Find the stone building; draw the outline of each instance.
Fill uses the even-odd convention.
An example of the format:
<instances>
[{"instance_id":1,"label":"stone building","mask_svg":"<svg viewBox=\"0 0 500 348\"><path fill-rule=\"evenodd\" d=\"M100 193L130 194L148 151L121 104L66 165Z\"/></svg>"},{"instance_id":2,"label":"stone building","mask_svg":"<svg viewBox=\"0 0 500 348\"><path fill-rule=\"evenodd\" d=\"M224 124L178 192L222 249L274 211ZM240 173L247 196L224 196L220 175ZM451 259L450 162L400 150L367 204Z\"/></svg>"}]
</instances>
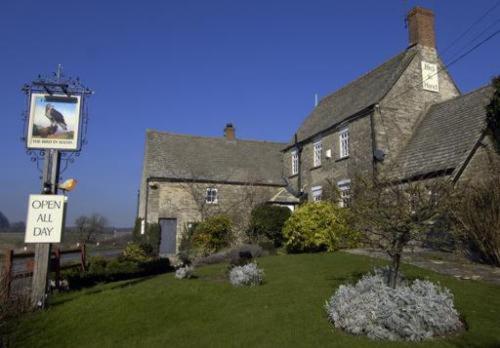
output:
<instances>
[{"instance_id":1,"label":"stone building","mask_svg":"<svg viewBox=\"0 0 500 348\"><path fill-rule=\"evenodd\" d=\"M434 14L429 10L417 7L408 12L409 45L405 50L342 88L323 98L306 118L288 144L236 140L232 127L227 128L225 138L203 138L148 131L142 181L139 216L155 222L164 219L177 219L176 238L182 233L180 224L200 219L202 214L197 213L192 201L178 187L183 180L198 184L205 203L210 201L209 189L217 182L217 204L234 205L245 193L249 186L259 191L259 199L284 204L296 204L298 199L321 200L327 184L336 186L341 194L340 205L348 204L351 181L357 175L387 178L393 181L412 180L434 177L449 177L455 180L473 180L481 175L490 157L492 144L485 135L486 107L494 90L487 86L462 96L435 49ZM188 156L184 151L191 151Z\"/></svg>"},{"instance_id":2,"label":"stone building","mask_svg":"<svg viewBox=\"0 0 500 348\"><path fill-rule=\"evenodd\" d=\"M240 140L236 138L233 124L228 124L224 131L224 137L218 138L183 135L147 130L139 207L139 216L150 223L159 221L162 231L161 252L165 254L175 253L178 248L182 234L194 223L200 221L207 216L222 213L231 217L240 232L245 227L252 207L259 203L271 201L276 204L293 207L299 200L282 188L286 186L283 176L282 156L281 151L286 144L272 142Z\"/></svg>"}]
</instances>

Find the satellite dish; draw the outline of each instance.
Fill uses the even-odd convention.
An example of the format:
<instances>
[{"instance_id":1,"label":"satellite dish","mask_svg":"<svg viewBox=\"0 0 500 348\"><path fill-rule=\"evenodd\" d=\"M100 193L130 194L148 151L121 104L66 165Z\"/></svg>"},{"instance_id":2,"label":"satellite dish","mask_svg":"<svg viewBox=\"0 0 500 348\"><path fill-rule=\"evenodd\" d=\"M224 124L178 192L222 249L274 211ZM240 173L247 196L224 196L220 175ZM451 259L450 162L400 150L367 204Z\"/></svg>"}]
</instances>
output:
<instances>
[{"instance_id":1,"label":"satellite dish","mask_svg":"<svg viewBox=\"0 0 500 348\"><path fill-rule=\"evenodd\" d=\"M376 149L374 152L374 158L378 161L383 161L385 157L385 155L386 155L384 151L380 149Z\"/></svg>"}]
</instances>

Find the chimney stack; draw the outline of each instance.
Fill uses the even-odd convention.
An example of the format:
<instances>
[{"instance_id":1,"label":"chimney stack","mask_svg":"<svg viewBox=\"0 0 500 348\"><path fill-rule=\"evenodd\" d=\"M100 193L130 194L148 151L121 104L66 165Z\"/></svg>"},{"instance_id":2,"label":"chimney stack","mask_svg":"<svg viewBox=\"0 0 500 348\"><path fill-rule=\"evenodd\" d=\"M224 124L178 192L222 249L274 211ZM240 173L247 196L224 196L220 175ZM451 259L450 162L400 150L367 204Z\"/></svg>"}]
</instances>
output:
<instances>
[{"instance_id":1,"label":"chimney stack","mask_svg":"<svg viewBox=\"0 0 500 348\"><path fill-rule=\"evenodd\" d=\"M418 44L428 47L435 48L434 14L431 10L420 7L415 7L411 10L410 10L406 18L408 27L409 35L409 45L412 46Z\"/></svg>"},{"instance_id":2,"label":"chimney stack","mask_svg":"<svg viewBox=\"0 0 500 348\"><path fill-rule=\"evenodd\" d=\"M224 137L228 140L235 140L235 128L234 128L232 123L227 123L224 129Z\"/></svg>"}]
</instances>

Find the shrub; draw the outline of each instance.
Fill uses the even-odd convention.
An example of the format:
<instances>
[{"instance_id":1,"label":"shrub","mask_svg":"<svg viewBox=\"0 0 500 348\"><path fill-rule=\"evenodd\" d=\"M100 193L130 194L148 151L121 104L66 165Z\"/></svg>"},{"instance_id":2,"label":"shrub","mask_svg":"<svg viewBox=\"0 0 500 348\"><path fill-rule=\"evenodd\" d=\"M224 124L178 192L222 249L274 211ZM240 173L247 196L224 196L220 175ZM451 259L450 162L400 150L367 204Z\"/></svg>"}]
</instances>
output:
<instances>
[{"instance_id":1,"label":"shrub","mask_svg":"<svg viewBox=\"0 0 500 348\"><path fill-rule=\"evenodd\" d=\"M106 271L106 267L108 262L104 257L100 256L94 256L89 259L89 261L88 272L92 274L101 275L105 275Z\"/></svg>"},{"instance_id":2,"label":"shrub","mask_svg":"<svg viewBox=\"0 0 500 348\"><path fill-rule=\"evenodd\" d=\"M150 260L151 258L147 253L145 249L147 249L151 247L147 244L140 244L132 243L127 245L123 252L123 258L127 260L138 262L144 262Z\"/></svg>"},{"instance_id":3,"label":"shrub","mask_svg":"<svg viewBox=\"0 0 500 348\"><path fill-rule=\"evenodd\" d=\"M341 208L331 203L325 202L317 202L313 203L307 203L297 209L285 223L283 230L285 241L285 245L288 252L300 252L321 251L325 250L332 251L336 250L343 246L350 246L355 243L357 237L356 234L348 229L345 216L346 212Z\"/></svg>"},{"instance_id":4,"label":"shrub","mask_svg":"<svg viewBox=\"0 0 500 348\"><path fill-rule=\"evenodd\" d=\"M140 262L130 260L122 257L108 261L96 256L95 258L98 262L90 263L89 271L83 272L78 269L69 269L61 272L62 278L67 279L71 289L79 289L83 287L93 286L98 283L119 280L132 279L137 277L160 274L170 271L171 267L168 258L161 258ZM102 267L105 261L105 265L104 272Z\"/></svg>"},{"instance_id":5,"label":"shrub","mask_svg":"<svg viewBox=\"0 0 500 348\"><path fill-rule=\"evenodd\" d=\"M137 244L141 245L144 251L146 251L147 255L153 257L158 255L161 235L161 226L157 223L150 223L146 226L144 234L141 234L142 219L137 218L135 222L134 228L132 233L133 237L133 241Z\"/></svg>"},{"instance_id":6,"label":"shrub","mask_svg":"<svg viewBox=\"0 0 500 348\"><path fill-rule=\"evenodd\" d=\"M260 246L251 244L242 244L244 245L237 246L230 249L223 250L213 254L196 258L193 263L196 265L203 265L220 263L227 262L231 264L236 264L240 265L244 264L240 258L240 252L247 253L251 254L252 258L256 258L264 255L264 251Z\"/></svg>"},{"instance_id":7,"label":"shrub","mask_svg":"<svg viewBox=\"0 0 500 348\"><path fill-rule=\"evenodd\" d=\"M236 266L231 269L229 273L229 277L230 283L234 286L254 286L262 284L264 274L263 270L259 269L256 263L254 262L241 266Z\"/></svg>"},{"instance_id":8,"label":"shrub","mask_svg":"<svg viewBox=\"0 0 500 348\"><path fill-rule=\"evenodd\" d=\"M291 216L291 212L289 208L266 204L258 205L252 210L250 220L250 226L247 232L248 237L251 241L256 242L264 238L271 240L275 247L280 247L283 242L283 236L282 232L283 226L287 219Z\"/></svg>"},{"instance_id":9,"label":"shrub","mask_svg":"<svg viewBox=\"0 0 500 348\"><path fill-rule=\"evenodd\" d=\"M366 335L373 339L420 341L435 336L439 336L451 333L464 328L453 303L453 296L448 289L443 288L428 281L416 280L410 284L404 282L395 289L388 286L384 271L363 276L355 285L341 285L336 292L325 305L328 317L336 327L357 335Z\"/></svg>"},{"instance_id":10,"label":"shrub","mask_svg":"<svg viewBox=\"0 0 500 348\"><path fill-rule=\"evenodd\" d=\"M193 242L200 250L204 255L208 255L228 246L232 240L231 223L230 219L226 216L222 215L218 215L209 218L198 224L193 232Z\"/></svg>"},{"instance_id":11,"label":"shrub","mask_svg":"<svg viewBox=\"0 0 500 348\"><path fill-rule=\"evenodd\" d=\"M488 178L471 185L466 186L459 189L451 211L451 215L454 222L457 239L464 252L473 259L492 265L500 266L500 175L498 172L493 174Z\"/></svg>"},{"instance_id":12,"label":"shrub","mask_svg":"<svg viewBox=\"0 0 500 348\"><path fill-rule=\"evenodd\" d=\"M177 269L175 273L175 278L180 279L189 279L193 277L193 273L194 269L192 266L187 265Z\"/></svg>"}]
</instances>

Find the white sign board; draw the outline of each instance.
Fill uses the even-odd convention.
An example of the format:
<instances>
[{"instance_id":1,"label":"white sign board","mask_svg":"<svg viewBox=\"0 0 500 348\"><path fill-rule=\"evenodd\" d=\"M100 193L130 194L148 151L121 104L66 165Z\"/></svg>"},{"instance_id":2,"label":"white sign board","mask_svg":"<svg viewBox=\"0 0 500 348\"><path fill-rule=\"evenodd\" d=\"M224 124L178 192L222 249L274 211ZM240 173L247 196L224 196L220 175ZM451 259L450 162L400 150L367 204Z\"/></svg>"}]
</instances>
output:
<instances>
[{"instance_id":1,"label":"white sign board","mask_svg":"<svg viewBox=\"0 0 500 348\"><path fill-rule=\"evenodd\" d=\"M81 96L77 95L70 96L62 95L52 95L41 93L32 93L30 99L29 119L27 133L27 148L32 149L41 149L78 150L79 146L81 109Z\"/></svg>"},{"instance_id":2,"label":"white sign board","mask_svg":"<svg viewBox=\"0 0 500 348\"><path fill-rule=\"evenodd\" d=\"M25 243L60 243L64 219L64 214L66 197L62 195L30 195L29 200L28 213L25 236Z\"/></svg>"},{"instance_id":3,"label":"white sign board","mask_svg":"<svg viewBox=\"0 0 500 348\"><path fill-rule=\"evenodd\" d=\"M438 73L438 69L437 64L430 63L423 61L421 63L422 73L423 89L426 90L435 92L439 92Z\"/></svg>"}]
</instances>

